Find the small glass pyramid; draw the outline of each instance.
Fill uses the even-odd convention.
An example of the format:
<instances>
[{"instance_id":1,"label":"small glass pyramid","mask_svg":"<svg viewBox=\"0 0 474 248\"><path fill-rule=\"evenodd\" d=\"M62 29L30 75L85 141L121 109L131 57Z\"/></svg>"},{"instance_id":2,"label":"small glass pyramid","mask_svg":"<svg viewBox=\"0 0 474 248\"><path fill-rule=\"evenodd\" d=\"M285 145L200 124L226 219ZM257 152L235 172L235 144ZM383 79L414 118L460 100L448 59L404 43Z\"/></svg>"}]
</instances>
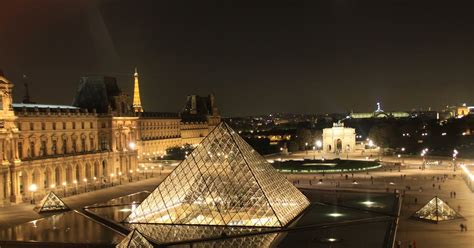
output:
<instances>
[{"instance_id":1,"label":"small glass pyramid","mask_svg":"<svg viewBox=\"0 0 474 248\"><path fill-rule=\"evenodd\" d=\"M458 218L462 218L462 216L460 215L446 203L436 196L432 199L425 205L420 209L414 213L413 217L429 221L437 222L441 221L452 220Z\"/></svg>"},{"instance_id":2,"label":"small glass pyramid","mask_svg":"<svg viewBox=\"0 0 474 248\"><path fill-rule=\"evenodd\" d=\"M35 208L39 213L43 212L54 211L58 211L69 210L69 208L55 193L51 191L45 196Z\"/></svg>"},{"instance_id":3,"label":"small glass pyramid","mask_svg":"<svg viewBox=\"0 0 474 248\"><path fill-rule=\"evenodd\" d=\"M135 229L127 235L120 243L116 245L116 248L151 248L155 247L137 230Z\"/></svg>"},{"instance_id":4,"label":"small glass pyramid","mask_svg":"<svg viewBox=\"0 0 474 248\"><path fill-rule=\"evenodd\" d=\"M168 224L234 226L261 227L281 227L286 225L309 205L307 198L282 175L277 172L272 166L225 123L221 122L195 149L190 155L175 168L172 172L127 218L124 222L139 224Z\"/></svg>"}]
</instances>

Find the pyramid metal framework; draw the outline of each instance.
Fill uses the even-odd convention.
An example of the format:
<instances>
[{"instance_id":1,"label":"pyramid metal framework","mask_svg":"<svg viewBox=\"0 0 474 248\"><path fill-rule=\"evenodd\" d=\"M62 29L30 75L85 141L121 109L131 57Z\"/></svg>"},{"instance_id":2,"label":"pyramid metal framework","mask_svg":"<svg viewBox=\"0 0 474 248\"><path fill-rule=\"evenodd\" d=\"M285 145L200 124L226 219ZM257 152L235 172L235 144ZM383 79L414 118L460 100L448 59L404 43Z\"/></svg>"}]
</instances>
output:
<instances>
[{"instance_id":1,"label":"pyramid metal framework","mask_svg":"<svg viewBox=\"0 0 474 248\"><path fill-rule=\"evenodd\" d=\"M281 227L286 225L309 205L308 199L282 175L275 170L272 166L225 123L221 122L195 149L190 155L175 168L172 172L129 216L125 221L126 223L159 224L207 225L228 226L269 227Z\"/></svg>"},{"instance_id":2,"label":"pyramid metal framework","mask_svg":"<svg viewBox=\"0 0 474 248\"><path fill-rule=\"evenodd\" d=\"M35 208L36 208L39 213L43 212L54 211L60 211L69 210L69 207L53 192L49 192L41 201Z\"/></svg>"},{"instance_id":3,"label":"pyramid metal framework","mask_svg":"<svg viewBox=\"0 0 474 248\"><path fill-rule=\"evenodd\" d=\"M127 235L120 243L116 245L116 248L152 248L154 247L152 243L145 238L138 230L135 229Z\"/></svg>"},{"instance_id":4,"label":"pyramid metal framework","mask_svg":"<svg viewBox=\"0 0 474 248\"><path fill-rule=\"evenodd\" d=\"M424 220L436 222L451 220L458 218L462 218L463 217L459 214L446 203L436 196L420 209L414 213L413 217Z\"/></svg>"}]
</instances>

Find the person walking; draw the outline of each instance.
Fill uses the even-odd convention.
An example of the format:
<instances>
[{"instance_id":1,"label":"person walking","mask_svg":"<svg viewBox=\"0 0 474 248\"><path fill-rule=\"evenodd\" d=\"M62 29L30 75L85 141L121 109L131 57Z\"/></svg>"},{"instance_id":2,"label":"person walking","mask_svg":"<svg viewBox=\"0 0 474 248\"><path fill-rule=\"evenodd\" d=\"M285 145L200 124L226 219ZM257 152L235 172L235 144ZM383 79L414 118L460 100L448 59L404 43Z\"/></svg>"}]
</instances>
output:
<instances>
[{"instance_id":1,"label":"person walking","mask_svg":"<svg viewBox=\"0 0 474 248\"><path fill-rule=\"evenodd\" d=\"M460 231L463 232L464 230L464 226L461 222L460 227Z\"/></svg>"},{"instance_id":2,"label":"person walking","mask_svg":"<svg viewBox=\"0 0 474 248\"><path fill-rule=\"evenodd\" d=\"M456 193L457 192L453 191L453 197L456 198Z\"/></svg>"}]
</instances>

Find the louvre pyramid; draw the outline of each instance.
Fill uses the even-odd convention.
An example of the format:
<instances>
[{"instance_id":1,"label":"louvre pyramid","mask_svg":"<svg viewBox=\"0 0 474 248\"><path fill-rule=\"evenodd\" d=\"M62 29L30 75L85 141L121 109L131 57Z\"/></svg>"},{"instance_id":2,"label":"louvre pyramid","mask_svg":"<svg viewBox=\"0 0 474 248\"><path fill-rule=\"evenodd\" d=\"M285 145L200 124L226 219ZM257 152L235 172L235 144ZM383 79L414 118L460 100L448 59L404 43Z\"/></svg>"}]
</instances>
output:
<instances>
[{"instance_id":1,"label":"louvre pyramid","mask_svg":"<svg viewBox=\"0 0 474 248\"><path fill-rule=\"evenodd\" d=\"M440 222L438 221L452 220L458 218L462 218L462 216L460 215L446 203L436 196L420 209L414 213L413 217L429 221Z\"/></svg>"},{"instance_id":2,"label":"louvre pyramid","mask_svg":"<svg viewBox=\"0 0 474 248\"><path fill-rule=\"evenodd\" d=\"M116 248L151 248L155 247L137 230L135 229L127 235L120 243L116 245Z\"/></svg>"},{"instance_id":3,"label":"louvre pyramid","mask_svg":"<svg viewBox=\"0 0 474 248\"><path fill-rule=\"evenodd\" d=\"M35 208L36 208L39 213L44 212L52 211L56 211L69 210L69 207L53 192L49 192L41 201Z\"/></svg>"},{"instance_id":4,"label":"louvre pyramid","mask_svg":"<svg viewBox=\"0 0 474 248\"><path fill-rule=\"evenodd\" d=\"M230 226L275 227L281 227L286 225L309 205L307 198L280 174L261 156L225 123L221 121L185 160L181 162L161 184L124 220L129 223L156 224L180 224Z\"/></svg>"}]
</instances>

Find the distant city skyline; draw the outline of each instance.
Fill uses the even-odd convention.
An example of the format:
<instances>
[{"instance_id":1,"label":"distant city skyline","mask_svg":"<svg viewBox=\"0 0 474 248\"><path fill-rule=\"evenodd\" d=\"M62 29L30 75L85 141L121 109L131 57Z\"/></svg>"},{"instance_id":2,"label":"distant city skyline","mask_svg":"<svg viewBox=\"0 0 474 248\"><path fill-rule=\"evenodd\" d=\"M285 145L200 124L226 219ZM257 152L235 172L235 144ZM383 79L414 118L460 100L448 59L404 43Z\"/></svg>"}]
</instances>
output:
<instances>
[{"instance_id":1,"label":"distant city skyline","mask_svg":"<svg viewBox=\"0 0 474 248\"><path fill-rule=\"evenodd\" d=\"M97 74L115 76L123 89L132 97L134 67L138 66L144 110L158 111L179 111L186 95L214 93L223 116L242 116L276 112L297 113L330 113L354 111L364 112L373 110L375 102L380 102L389 110L406 110L432 107L437 110L449 105L473 102L474 56L472 3L466 0L453 3L433 1L361 1L344 0L321 2L317 1L252 3L177 3L147 0L137 1L123 0L63 2L50 0L40 1L27 0L2 3L2 7L8 10L0 18L0 67L15 84L14 95L17 102L24 98L22 75L28 75L32 100L41 103L70 104L81 75Z\"/></svg>"}]
</instances>

